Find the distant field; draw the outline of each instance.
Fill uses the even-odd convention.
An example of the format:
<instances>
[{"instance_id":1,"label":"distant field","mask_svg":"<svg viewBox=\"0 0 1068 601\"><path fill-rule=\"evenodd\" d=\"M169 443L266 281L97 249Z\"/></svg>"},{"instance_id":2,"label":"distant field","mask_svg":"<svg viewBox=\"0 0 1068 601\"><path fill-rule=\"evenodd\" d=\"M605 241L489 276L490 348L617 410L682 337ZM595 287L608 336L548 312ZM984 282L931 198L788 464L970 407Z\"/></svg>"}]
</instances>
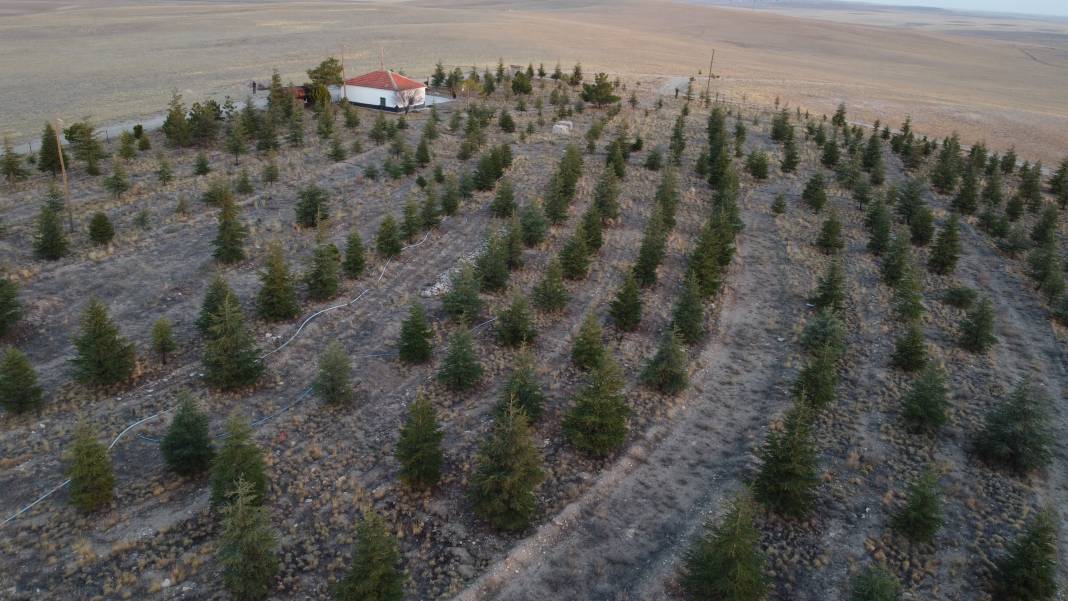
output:
<instances>
[{"instance_id":1,"label":"distant field","mask_svg":"<svg viewBox=\"0 0 1068 601\"><path fill-rule=\"evenodd\" d=\"M174 88L195 99L205 95L243 97L249 79L266 79L273 67L296 82L307 66L345 46L350 73L377 67L381 50L390 65L423 77L439 59L448 64L545 61L550 69L557 59L567 67L580 57L588 68L639 76L695 74L705 68L712 48L717 50L715 87L722 92L768 102L775 98L816 111L828 111L845 100L858 120L880 115L897 121L910 112L921 131L942 135L958 129L967 141L984 138L996 146L1015 144L1023 154L1050 162L1061 156L1068 129L1068 26L1063 20L995 19L932 11L797 10L790 14L664 2L320 2L215 2L96 0L44 1L0 0L0 70L6 83L0 91L0 131L22 141L37 137L41 121L54 115L108 122L160 112Z\"/></svg>"}]
</instances>

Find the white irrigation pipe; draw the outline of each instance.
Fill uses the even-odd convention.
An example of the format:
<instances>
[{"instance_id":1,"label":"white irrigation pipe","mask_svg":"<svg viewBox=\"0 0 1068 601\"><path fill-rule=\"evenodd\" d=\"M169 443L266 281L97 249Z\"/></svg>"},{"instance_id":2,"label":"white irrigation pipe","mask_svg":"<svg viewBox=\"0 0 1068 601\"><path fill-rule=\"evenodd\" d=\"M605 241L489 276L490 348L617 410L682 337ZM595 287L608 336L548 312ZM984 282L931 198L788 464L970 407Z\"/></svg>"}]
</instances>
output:
<instances>
[{"instance_id":1,"label":"white irrigation pipe","mask_svg":"<svg viewBox=\"0 0 1068 601\"><path fill-rule=\"evenodd\" d=\"M337 309L350 306L358 301L370 292L370 288L366 288L356 297L348 302L325 308L314 313L304 320L292 336L281 345L258 358L257 361L262 361L267 357L283 349L301 333L306 325L321 314ZM0 527L4 526L69 484L72 481L68 478L45 493L28 505L18 510L0 522ZM131 423L114 438L107 448L111 449L130 431L146 422L151 421L169 412L174 408L169 408ZM310 395L312 388L308 386L294 402L272 415L264 417L252 422L251 426L258 426L275 418L302 402ZM402 247L402 251L419 246L426 242L436 227L428 231L422 240L416 243ZM390 258L382 267L379 277L375 280L376 284L380 283L391 260ZM159 440L141 436L145 440L158 443ZM475 327L479 327L493 321L492 319ZM225 434L219 437L225 438Z\"/></svg>"}]
</instances>

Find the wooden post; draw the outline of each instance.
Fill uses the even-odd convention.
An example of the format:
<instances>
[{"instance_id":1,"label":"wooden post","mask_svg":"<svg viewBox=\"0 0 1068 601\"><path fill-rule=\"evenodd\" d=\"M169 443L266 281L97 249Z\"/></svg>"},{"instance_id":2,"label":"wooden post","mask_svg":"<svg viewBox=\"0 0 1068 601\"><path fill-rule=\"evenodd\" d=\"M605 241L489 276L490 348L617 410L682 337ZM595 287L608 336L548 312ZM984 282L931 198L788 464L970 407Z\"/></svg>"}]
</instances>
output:
<instances>
[{"instance_id":1,"label":"wooden post","mask_svg":"<svg viewBox=\"0 0 1068 601\"><path fill-rule=\"evenodd\" d=\"M715 49L713 49L712 52L707 78L705 94L706 100L710 95L710 87L712 76L712 71L714 59Z\"/></svg>"},{"instance_id":2,"label":"wooden post","mask_svg":"<svg viewBox=\"0 0 1068 601\"><path fill-rule=\"evenodd\" d=\"M57 151L63 180L65 195L65 200L68 212L69 230L72 234L74 230L73 216L68 177L65 169L64 154L60 137L63 121L59 118L55 118L54 131L57 144Z\"/></svg>"}]
</instances>

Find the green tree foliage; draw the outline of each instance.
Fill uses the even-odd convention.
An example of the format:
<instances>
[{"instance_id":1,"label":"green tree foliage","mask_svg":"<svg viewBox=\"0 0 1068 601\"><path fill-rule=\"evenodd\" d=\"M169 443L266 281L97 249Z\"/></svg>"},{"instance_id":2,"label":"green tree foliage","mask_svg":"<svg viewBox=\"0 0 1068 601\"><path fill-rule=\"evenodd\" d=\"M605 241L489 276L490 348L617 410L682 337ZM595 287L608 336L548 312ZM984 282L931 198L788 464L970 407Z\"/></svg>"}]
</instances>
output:
<instances>
[{"instance_id":1,"label":"green tree foliage","mask_svg":"<svg viewBox=\"0 0 1068 601\"><path fill-rule=\"evenodd\" d=\"M565 434L572 445L593 455L605 456L619 448L627 437L630 408L623 393L624 381L621 368L614 359L606 355L600 359L592 370L588 383L576 394L572 408L565 414L563 425Z\"/></svg>"},{"instance_id":2,"label":"green tree foliage","mask_svg":"<svg viewBox=\"0 0 1068 601\"><path fill-rule=\"evenodd\" d=\"M912 429L932 433L936 432L948 422L948 409L947 392L942 369L930 363L913 383L903 400L902 415Z\"/></svg>"},{"instance_id":3,"label":"green tree foliage","mask_svg":"<svg viewBox=\"0 0 1068 601\"><path fill-rule=\"evenodd\" d=\"M509 254L505 238L498 233L494 233L489 239L483 253L478 256L475 263L475 268L479 276L481 284L481 289L487 292L496 292L504 290L507 286L510 275L508 260Z\"/></svg>"},{"instance_id":4,"label":"green tree foliage","mask_svg":"<svg viewBox=\"0 0 1068 601\"><path fill-rule=\"evenodd\" d=\"M252 429L247 420L243 418L235 411L228 419L226 427L226 435L220 448L211 463L211 498L213 505L220 506L231 501L237 489L239 481L246 483L250 488L249 504L262 505L268 486L266 467L262 452L252 438Z\"/></svg>"},{"instance_id":5,"label":"green tree foliage","mask_svg":"<svg viewBox=\"0 0 1068 601\"><path fill-rule=\"evenodd\" d=\"M527 204L520 210L519 217L520 229L522 233L522 238L523 244L527 247L534 247L541 243L545 239L548 229L548 222L542 209L537 203L532 202Z\"/></svg>"},{"instance_id":6,"label":"green tree foliage","mask_svg":"<svg viewBox=\"0 0 1068 601\"><path fill-rule=\"evenodd\" d=\"M761 534L755 525L756 508L748 491L739 494L730 503L725 514L718 523L707 522L700 536L684 554L680 582L688 600L761 601L766 598L769 588L766 559L761 546Z\"/></svg>"},{"instance_id":7,"label":"green tree foliage","mask_svg":"<svg viewBox=\"0 0 1068 601\"><path fill-rule=\"evenodd\" d=\"M896 286L912 263L912 257L908 239L899 231L893 237L884 257L880 268L883 281L889 286Z\"/></svg>"},{"instance_id":8,"label":"green tree foliage","mask_svg":"<svg viewBox=\"0 0 1068 601\"><path fill-rule=\"evenodd\" d=\"M435 486L440 479L443 460L441 445L443 435L433 406L421 391L410 407L406 420L401 430L395 453L396 457L401 465L400 477L408 486L418 489L425 489Z\"/></svg>"},{"instance_id":9,"label":"green tree foliage","mask_svg":"<svg viewBox=\"0 0 1068 601\"><path fill-rule=\"evenodd\" d=\"M590 264L590 252L584 231L580 227L571 238L566 242L559 255L559 261L565 278L571 280L580 280L587 277Z\"/></svg>"},{"instance_id":10,"label":"green tree foliage","mask_svg":"<svg viewBox=\"0 0 1068 601\"><path fill-rule=\"evenodd\" d=\"M642 303L640 290L632 273L627 273L623 282L610 306L609 314L615 326L622 331L634 331L640 323L642 316Z\"/></svg>"},{"instance_id":11,"label":"green tree foliage","mask_svg":"<svg viewBox=\"0 0 1068 601\"><path fill-rule=\"evenodd\" d=\"M687 360L685 351L682 346L678 332L673 327L664 333L656 353L641 371L641 379L644 384L665 394L673 395L682 391L688 385Z\"/></svg>"},{"instance_id":12,"label":"green tree foliage","mask_svg":"<svg viewBox=\"0 0 1068 601\"><path fill-rule=\"evenodd\" d=\"M458 331L451 337L448 350L443 363L437 374L438 381L448 389L454 392L465 392L474 388L482 378L484 371L477 354L474 349L473 339L469 331L465 329Z\"/></svg>"},{"instance_id":13,"label":"green tree foliage","mask_svg":"<svg viewBox=\"0 0 1068 601\"><path fill-rule=\"evenodd\" d=\"M931 171L931 183L940 194L948 194L956 189L962 167L961 150L958 136L954 133L951 137L944 139L936 162Z\"/></svg>"},{"instance_id":14,"label":"green tree foliage","mask_svg":"<svg viewBox=\"0 0 1068 601\"><path fill-rule=\"evenodd\" d=\"M282 246L278 243L272 243L268 248L264 269L260 273L261 287L257 296L257 310L260 317L271 322L288 320L297 316L300 310L292 277L286 263Z\"/></svg>"},{"instance_id":15,"label":"green tree foliage","mask_svg":"<svg viewBox=\"0 0 1068 601\"><path fill-rule=\"evenodd\" d=\"M498 339L503 346L514 347L532 342L537 334L531 319L529 305L525 296L517 295L513 299L509 306L497 316L496 329Z\"/></svg>"},{"instance_id":16,"label":"green tree foliage","mask_svg":"<svg viewBox=\"0 0 1068 601\"><path fill-rule=\"evenodd\" d=\"M481 280L473 266L465 266L451 276L451 288L443 297L442 302L443 308L447 315L464 323L470 323L482 313L484 304L479 295L481 287Z\"/></svg>"},{"instance_id":17,"label":"green tree foliage","mask_svg":"<svg viewBox=\"0 0 1068 601\"><path fill-rule=\"evenodd\" d=\"M310 184L298 191L298 201L295 206L296 220L301 227L317 227L320 221L328 218L328 213L326 205L328 201L326 191L315 184Z\"/></svg>"},{"instance_id":18,"label":"green tree foliage","mask_svg":"<svg viewBox=\"0 0 1068 601\"><path fill-rule=\"evenodd\" d=\"M494 217L503 218L509 218L516 210L516 205L513 188L509 178L505 177L498 184L494 199L490 205L490 212Z\"/></svg>"},{"instance_id":19,"label":"green tree foliage","mask_svg":"<svg viewBox=\"0 0 1068 601\"><path fill-rule=\"evenodd\" d=\"M891 355L891 365L910 373L921 369L927 364L927 350L922 327L918 321L912 321L907 324L905 331L895 342L894 349Z\"/></svg>"},{"instance_id":20,"label":"green tree foliage","mask_svg":"<svg viewBox=\"0 0 1068 601\"><path fill-rule=\"evenodd\" d=\"M844 307L845 298L844 283L844 276L840 261L835 260L830 263L824 275L819 281L815 294L809 301L819 309L826 309L840 314Z\"/></svg>"},{"instance_id":21,"label":"green tree foliage","mask_svg":"<svg viewBox=\"0 0 1068 601\"><path fill-rule=\"evenodd\" d=\"M89 235L90 241L97 245L107 245L113 240L115 232L111 223L106 214L102 212L98 212L93 215L89 225Z\"/></svg>"},{"instance_id":22,"label":"green tree foliage","mask_svg":"<svg viewBox=\"0 0 1068 601\"><path fill-rule=\"evenodd\" d=\"M1058 564L1057 524L1052 510L1046 509L1039 512L1012 544L1007 553L996 562L989 589L994 601L1052 601L1057 593L1056 573Z\"/></svg>"},{"instance_id":23,"label":"green tree foliage","mask_svg":"<svg viewBox=\"0 0 1068 601\"><path fill-rule=\"evenodd\" d=\"M533 492L543 480L542 460L529 431L527 415L513 404L496 417L493 427L476 458L476 467L469 486L469 494L477 514L497 529L512 531L520 530L528 526L536 509L537 500Z\"/></svg>"},{"instance_id":24,"label":"green tree foliage","mask_svg":"<svg viewBox=\"0 0 1068 601\"><path fill-rule=\"evenodd\" d=\"M327 403L337 405L348 403L355 396L351 380L351 367L348 354L337 340L329 342L319 359L318 372L314 384L315 392Z\"/></svg>"},{"instance_id":25,"label":"green tree foliage","mask_svg":"<svg viewBox=\"0 0 1068 601\"><path fill-rule=\"evenodd\" d=\"M409 315L402 323L398 347L398 354L401 361L411 364L417 364L424 363L430 359L432 348L431 336L432 331L427 319L425 310L422 304L417 301L413 300L409 309Z\"/></svg>"},{"instance_id":26,"label":"green tree foliage","mask_svg":"<svg viewBox=\"0 0 1068 601\"><path fill-rule=\"evenodd\" d=\"M976 210L978 206L979 187L977 171L975 167L969 167L965 172L960 186L951 204L954 210L962 214L967 215L973 214Z\"/></svg>"},{"instance_id":27,"label":"green tree foliage","mask_svg":"<svg viewBox=\"0 0 1068 601\"><path fill-rule=\"evenodd\" d=\"M537 421L541 416L545 399L545 394L537 378L534 366L534 359L530 351L523 351L516 361L516 367L506 382L502 392L501 402L498 407L499 412L505 411L509 405L513 404L523 411L530 422Z\"/></svg>"},{"instance_id":28,"label":"green tree foliage","mask_svg":"<svg viewBox=\"0 0 1068 601\"><path fill-rule=\"evenodd\" d=\"M678 298L673 309L672 326L681 340L687 344L692 345L700 341L707 332L703 296L698 282L693 272L688 272Z\"/></svg>"},{"instance_id":29,"label":"green tree foliage","mask_svg":"<svg viewBox=\"0 0 1068 601\"><path fill-rule=\"evenodd\" d=\"M620 186L620 182L612 169L606 168L603 172L597 183L594 193L594 204L597 208L600 215L604 220L610 220L618 218L620 209L618 200L621 191Z\"/></svg>"},{"instance_id":30,"label":"green tree foliage","mask_svg":"<svg viewBox=\"0 0 1068 601\"><path fill-rule=\"evenodd\" d=\"M209 469L215 453L209 431L209 417L199 409L191 394L183 389L178 396L179 404L166 433L160 444L161 453L169 469L182 476L191 477L203 473Z\"/></svg>"},{"instance_id":31,"label":"green tree foliage","mask_svg":"<svg viewBox=\"0 0 1068 601\"><path fill-rule=\"evenodd\" d=\"M67 475L70 479L69 495L71 504L85 512L92 512L103 508L110 504L114 497L115 478L107 447L97 439L97 432L87 422L79 422L74 433L74 438L66 457L67 463Z\"/></svg>"},{"instance_id":32,"label":"green tree foliage","mask_svg":"<svg viewBox=\"0 0 1068 601\"><path fill-rule=\"evenodd\" d=\"M385 216L379 226L376 237L376 250L382 257L387 259L395 257L401 253L404 247L400 232L395 218L391 214Z\"/></svg>"},{"instance_id":33,"label":"green tree foliage","mask_svg":"<svg viewBox=\"0 0 1068 601\"><path fill-rule=\"evenodd\" d=\"M926 246L931 240L934 234L933 213L929 207L924 206L919 208L912 218L909 224L910 240L914 245L921 246Z\"/></svg>"},{"instance_id":34,"label":"green tree foliage","mask_svg":"<svg viewBox=\"0 0 1068 601\"><path fill-rule=\"evenodd\" d=\"M334 598L338 601L401 601L404 597L404 585L408 577L400 565L402 558L398 548L396 539L388 529L386 522L373 511L368 511L357 526L356 543L352 564L347 574L335 585Z\"/></svg>"},{"instance_id":35,"label":"green tree foliage","mask_svg":"<svg viewBox=\"0 0 1068 601\"><path fill-rule=\"evenodd\" d=\"M759 151L753 151L748 156L746 162L746 171L753 177L758 180L764 180L768 178L769 162L768 156L765 152Z\"/></svg>"},{"instance_id":36,"label":"green tree foliage","mask_svg":"<svg viewBox=\"0 0 1068 601\"><path fill-rule=\"evenodd\" d=\"M51 123L46 123L41 136L37 161L37 167L42 172L47 172L54 176L61 171L60 146L56 136L56 132ZM70 165L70 160L64 149L62 152L62 166Z\"/></svg>"},{"instance_id":37,"label":"green tree foliage","mask_svg":"<svg viewBox=\"0 0 1068 601\"><path fill-rule=\"evenodd\" d=\"M836 137L833 136L825 141L822 146L821 162L825 168L833 168L839 164L841 154Z\"/></svg>"},{"instance_id":38,"label":"green tree foliage","mask_svg":"<svg viewBox=\"0 0 1068 601\"><path fill-rule=\"evenodd\" d=\"M959 219L955 216L951 216L940 231L932 248L928 263L928 269L933 273L944 275L952 273L956 266L961 250L959 234Z\"/></svg>"},{"instance_id":39,"label":"green tree foliage","mask_svg":"<svg viewBox=\"0 0 1068 601\"><path fill-rule=\"evenodd\" d=\"M168 159L161 154L158 156L158 164L156 174L158 180L161 185L166 185L173 181L174 177L173 167Z\"/></svg>"},{"instance_id":40,"label":"green tree foliage","mask_svg":"<svg viewBox=\"0 0 1068 601\"><path fill-rule=\"evenodd\" d=\"M150 337L152 350L159 356L161 363L166 364L168 356L177 349L177 344L174 338L172 322L165 318L159 318L153 325Z\"/></svg>"},{"instance_id":41,"label":"green tree foliage","mask_svg":"<svg viewBox=\"0 0 1068 601\"><path fill-rule=\"evenodd\" d=\"M202 151L197 153L194 164L194 175L201 176L209 174L212 170L206 154Z\"/></svg>"},{"instance_id":42,"label":"green tree foliage","mask_svg":"<svg viewBox=\"0 0 1068 601\"><path fill-rule=\"evenodd\" d=\"M308 271L304 277L310 299L318 301L329 300L337 295L340 284L340 274L341 254L335 245L328 243L322 243L315 248Z\"/></svg>"},{"instance_id":43,"label":"green tree foliage","mask_svg":"<svg viewBox=\"0 0 1068 601\"><path fill-rule=\"evenodd\" d=\"M800 344L806 351L815 355L819 353L826 352L837 359L841 357L844 351L845 326L837 314L828 309L823 309L813 318L808 321L802 333Z\"/></svg>"},{"instance_id":44,"label":"green tree foliage","mask_svg":"<svg viewBox=\"0 0 1068 601\"><path fill-rule=\"evenodd\" d=\"M1052 459L1053 432L1050 427L1049 402L1045 395L1025 381L1020 383L1003 403L988 414L983 427L974 437L973 450L979 458L991 465L1002 466L1022 475L1047 465Z\"/></svg>"},{"instance_id":45,"label":"green tree foliage","mask_svg":"<svg viewBox=\"0 0 1068 601\"><path fill-rule=\"evenodd\" d=\"M866 226L869 233L868 249L874 256L880 256L889 248L891 240L892 222L888 209L882 199L878 198L869 207L866 217Z\"/></svg>"},{"instance_id":46,"label":"green tree foliage","mask_svg":"<svg viewBox=\"0 0 1068 601\"><path fill-rule=\"evenodd\" d=\"M565 307L570 295L563 281L563 269L558 259L552 259L549 264L542 278L534 288L532 293L534 306L541 311L549 313L559 312Z\"/></svg>"},{"instance_id":47,"label":"green tree foliage","mask_svg":"<svg viewBox=\"0 0 1068 601\"><path fill-rule=\"evenodd\" d=\"M655 284L657 280L657 269L663 260L666 248L667 232L663 220L662 210L658 207L647 222L643 234L642 240L639 247L638 256L633 268L633 273L640 287L646 288Z\"/></svg>"},{"instance_id":48,"label":"green tree foliage","mask_svg":"<svg viewBox=\"0 0 1068 601\"><path fill-rule=\"evenodd\" d=\"M210 337L210 329L213 317L217 312L227 297L236 297L234 293L224 278L220 274L216 274L205 293L204 299L202 305L196 324L201 333Z\"/></svg>"},{"instance_id":49,"label":"green tree foliage","mask_svg":"<svg viewBox=\"0 0 1068 601\"><path fill-rule=\"evenodd\" d=\"M891 524L894 529L913 542L931 542L942 524L942 495L936 474L927 469L909 486L905 504L894 513L891 519Z\"/></svg>"},{"instance_id":50,"label":"green tree foliage","mask_svg":"<svg viewBox=\"0 0 1068 601\"><path fill-rule=\"evenodd\" d=\"M902 596L901 585L897 578L881 566L875 567L869 566L852 578L850 588L851 588L849 601L900 601Z\"/></svg>"},{"instance_id":51,"label":"green tree foliage","mask_svg":"<svg viewBox=\"0 0 1068 601\"><path fill-rule=\"evenodd\" d=\"M205 378L208 383L223 390L231 390L249 386L255 383L263 373L264 368L258 357L259 351L256 347L252 336L246 328L244 314L234 295L227 295L222 300L217 309L211 316L208 336L202 359L205 370Z\"/></svg>"},{"instance_id":52,"label":"green tree foliage","mask_svg":"<svg viewBox=\"0 0 1068 601\"><path fill-rule=\"evenodd\" d=\"M6 350L0 363L0 407L9 412L19 414L39 409L43 400L43 392L38 383L37 375L28 359L21 351L13 347Z\"/></svg>"},{"instance_id":53,"label":"green tree foliage","mask_svg":"<svg viewBox=\"0 0 1068 601\"><path fill-rule=\"evenodd\" d=\"M828 346L816 350L798 375L793 387L794 396L806 405L817 410L827 407L837 399L838 372L836 363L841 354L834 347Z\"/></svg>"},{"instance_id":54,"label":"green tree foliage","mask_svg":"<svg viewBox=\"0 0 1068 601\"><path fill-rule=\"evenodd\" d=\"M959 334L959 341L962 348L974 353L984 353L993 345L997 343L997 338L994 332L995 311L992 303L989 298L983 297L978 301L961 322Z\"/></svg>"},{"instance_id":55,"label":"green tree foliage","mask_svg":"<svg viewBox=\"0 0 1068 601\"><path fill-rule=\"evenodd\" d=\"M596 73L594 83L586 83L582 85L581 99L585 101L593 104L598 107L602 107L619 102L620 98L612 92L615 90L606 73Z\"/></svg>"},{"instance_id":56,"label":"green tree foliage","mask_svg":"<svg viewBox=\"0 0 1068 601\"><path fill-rule=\"evenodd\" d=\"M818 213L823 208L827 201L824 177L818 173L812 176L807 182L804 190L802 194L802 199L811 210Z\"/></svg>"},{"instance_id":57,"label":"green tree foliage","mask_svg":"<svg viewBox=\"0 0 1068 601\"><path fill-rule=\"evenodd\" d=\"M603 332L597 317L592 313L587 313L572 344L571 354L572 362L581 369L590 370L596 367L604 357L606 352L603 340Z\"/></svg>"},{"instance_id":58,"label":"green tree foliage","mask_svg":"<svg viewBox=\"0 0 1068 601\"><path fill-rule=\"evenodd\" d=\"M917 269L910 263L902 276L894 287L892 302L895 318L901 321L917 320L923 315L925 308L922 302L922 284L918 276Z\"/></svg>"},{"instance_id":59,"label":"green tree foliage","mask_svg":"<svg viewBox=\"0 0 1068 601\"><path fill-rule=\"evenodd\" d=\"M824 254L834 254L844 248L844 241L842 237L842 224L838 217L837 212L832 210L822 225L816 244Z\"/></svg>"},{"instance_id":60,"label":"green tree foliage","mask_svg":"<svg viewBox=\"0 0 1068 601\"><path fill-rule=\"evenodd\" d=\"M135 357L133 345L120 335L118 329L109 316L107 307L97 299L91 298L81 317L80 332L73 340L77 355L71 361L74 368L74 378L81 383L92 386L108 386L127 381L133 374Z\"/></svg>"},{"instance_id":61,"label":"green tree foliage","mask_svg":"<svg viewBox=\"0 0 1068 601\"><path fill-rule=\"evenodd\" d=\"M781 428L769 432L760 454L761 466L753 484L754 498L767 508L786 517L802 518L808 515L815 498L815 489L819 482L816 449L812 441L812 427L808 410L802 406L794 406L786 416Z\"/></svg>"},{"instance_id":62,"label":"green tree foliage","mask_svg":"<svg viewBox=\"0 0 1068 601\"><path fill-rule=\"evenodd\" d=\"M225 264L235 263L245 259L244 244L248 234L248 230L240 221L238 208L232 197L226 196L223 201L219 214L217 235L213 243L214 248L213 257L218 261Z\"/></svg>"},{"instance_id":63,"label":"green tree foliage","mask_svg":"<svg viewBox=\"0 0 1068 601\"><path fill-rule=\"evenodd\" d=\"M238 480L230 494L231 503L223 509L223 531L220 536L218 562L221 568L224 586L233 598L239 601L258 601L267 598L274 586L274 580L280 568L277 533L271 528L269 512L260 505L260 497L253 484L244 480Z\"/></svg>"},{"instance_id":64,"label":"green tree foliage","mask_svg":"<svg viewBox=\"0 0 1068 601\"><path fill-rule=\"evenodd\" d=\"M56 209L46 203L41 209L36 224L36 229L33 246L35 255L39 258L46 260L58 260L67 254L69 245L68 240L64 232Z\"/></svg>"}]
</instances>

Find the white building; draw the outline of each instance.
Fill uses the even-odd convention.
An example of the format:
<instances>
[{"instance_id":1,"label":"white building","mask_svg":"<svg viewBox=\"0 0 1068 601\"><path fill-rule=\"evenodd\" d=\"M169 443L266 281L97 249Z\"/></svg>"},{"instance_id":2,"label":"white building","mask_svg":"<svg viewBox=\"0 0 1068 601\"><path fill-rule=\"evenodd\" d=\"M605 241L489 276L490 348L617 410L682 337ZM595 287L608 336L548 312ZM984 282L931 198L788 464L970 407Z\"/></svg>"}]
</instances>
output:
<instances>
[{"instance_id":1,"label":"white building","mask_svg":"<svg viewBox=\"0 0 1068 601\"><path fill-rule=\"evenodd\" d=\"M425 84L388 70L379 70L346 80L344 84L344 96L347 101L358 106L401 112L423 107L426 102L426 88Z\"/></svg>"}]
</instances>

